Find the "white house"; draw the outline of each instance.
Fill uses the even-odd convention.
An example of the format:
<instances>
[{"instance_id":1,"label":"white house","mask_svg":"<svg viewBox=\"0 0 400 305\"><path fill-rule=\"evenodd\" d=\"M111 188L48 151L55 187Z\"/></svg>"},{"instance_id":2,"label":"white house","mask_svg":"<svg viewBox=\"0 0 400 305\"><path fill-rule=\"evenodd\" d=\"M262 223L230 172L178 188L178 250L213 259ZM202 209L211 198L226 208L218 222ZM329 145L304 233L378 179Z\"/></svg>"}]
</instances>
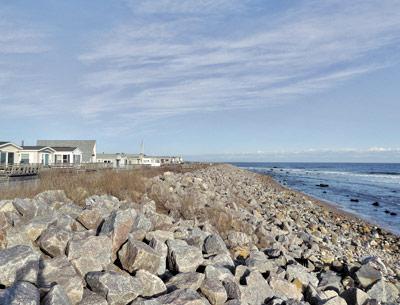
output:
<instances>
[{"instance_id":1,"label":"white house","mask_svg":"<svg viewBox=\"0 0 400 305\"><path fill-rule=\"evenodd\" d=\"M97 156L96 149L96 140L37 140L37 145L43 146L58 147L73 147L78 148L81 152L82 156L80 162L85 163L96 163Z\"/></svg>"},{"instance_id":2,"label":"white house","mask_svg":"<svg viewBox=\"0 0 400 305\"><path fill-rule=\"evenodd\" d=\"M54 147L50 147L55 150L54 155L54 159L53 163L57 165L58 164L78 164L82 163L82 152L79 148L75 147L62 147L52 146Z\"/></svg>"},{"instance_id":3,"label":"white house","mask_svg":"<svg viewBox=\"0 0 400 305\"><path fill-rule=\"evenodd\" d=\"M13 143L4 141L0 141L0 165L9 165L19 163L19 153L21 149L22 151L22 147Z\"/></svg>"},{"instance_id":4,"label":"white house","mask_svg":"<svg viewBox=\"0 0 400 305\"><path fill-rule=\"evenodd\" d=\"M54 154L56 150L50 147L42 146L22 146L22 150L19 151L19 163L24 164L41 164L47 166L53 163L54 161Z\"/></svg>"},{"instance_id":5,"label":"white house","mask_svg":"<svg viewBox=\"0 0 400 305\"><path fill-rule=\"evenodd\" d=\"M113 168L114 167L117 168L124 167L128 165L128 162L127 155L123 153L110 154L104 153L100 153L102 154L97 154L96 159L97 159L97 163L111 164Z\"/></svg>"}]
</instances>

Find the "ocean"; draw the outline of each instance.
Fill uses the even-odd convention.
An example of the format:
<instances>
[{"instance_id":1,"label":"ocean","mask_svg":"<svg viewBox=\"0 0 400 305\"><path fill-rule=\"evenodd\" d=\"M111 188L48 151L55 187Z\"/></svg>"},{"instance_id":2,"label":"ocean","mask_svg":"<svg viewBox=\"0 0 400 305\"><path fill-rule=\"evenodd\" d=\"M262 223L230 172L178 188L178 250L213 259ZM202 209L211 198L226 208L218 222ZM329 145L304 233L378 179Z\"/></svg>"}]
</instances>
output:
<instances>
[{"instance_id":1,"label":"ocean","mask_svg":"<svg viewBox=\"0 0 400 305\"><path fill-rule=\"evenodd\" d=\"M270 175L278 182L284 185L330 203L342 210L348 212L388 230L400 236L400 163L395 164L373 163L232 163L235 165L259 173Z\"/></svg>"}]
</instances>

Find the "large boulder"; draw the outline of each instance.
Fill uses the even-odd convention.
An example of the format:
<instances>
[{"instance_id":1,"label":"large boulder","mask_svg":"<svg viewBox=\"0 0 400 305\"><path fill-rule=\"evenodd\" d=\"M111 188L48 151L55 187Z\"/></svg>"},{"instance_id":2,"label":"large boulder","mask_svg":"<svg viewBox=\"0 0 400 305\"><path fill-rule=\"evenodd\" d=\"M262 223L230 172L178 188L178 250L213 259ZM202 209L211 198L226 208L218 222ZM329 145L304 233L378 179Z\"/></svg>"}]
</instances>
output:
<instances>
[{"instance_id":1,"label":"large boulder","mask_svg":"<svg viewBox=\"0 0 400 305\"><path fill-rule=\"evenodd\" d=\"M82 299L79 303L79 305L108 305L108 303L106 299L102 296L89 290L90 289L85 289Z\"/></svg>"},{"instance_id":2,"label":"large boulder","mask_svg":"<svg viewBox=\"0 0 400 305\"><path fill-rule=\"evenodd\" d=\"M168 289L168 290L172 291L173 290L180 289L189 288L193 290L198 290L203 282L206 276L202 273L192 272L188 272L186 273L180 273L174 276L168 280L166 284Z\"/></svg>"},{"instance_id":3,"label":"large boulder","mask_svg":"<svg viewBox=\"0 0 400 305\"><path fill-rule=\"evenodd\" d=\"M95 230L97 231L100 225L103 221L104 220L103 215L100 211L101 210L97 209L93 208L94 209L87 209L83 210L77 218L76 220L80 222L86 229L91 230Z\"/></svg>"},{"instance_id":4,"label":"large boulder","mask_svg":"<svg viewBox=\"0 0 400 305\"><path fill-rule=\"evenodd\" d=\"M178 289L168 294L161 296L156 299L160 304L167 305L208 305L209 303L195 291L191 289Z\"/></svg>"},{"instance_id":5,"label":"large boulder","mask_svg":"<svg viewBox=\"0 0 400 305\"><path fill-rule=\"evenodd\" d=\"M270 278L269 284L276 296L284 300L292 299L300 301L303 297L301 289L300 289L295 285L291 283L286 280L272 277L274 278Z\"/></svg>"},{"instance_id":6,"label":"large boulder","mask_svg":"<svg viewBox=\"0 0 400 305\"><path fill-rule=\"evenodd\" d=\"M24 281L15 283L12 287L5 290L4 293L0 294L0 304L9 305L40 305L40 294L38 289L32 284L28 282L22 282Z\"/></svg>"},{"instance_id":7,"label":"large boulder","mask_svg":"<svg viewBox=\"0 0 400 305\"><path fill-rule=\"evenodd\" d=\"M314 286L315 287L317 287L319 282L317 277L314 273L310 272L307 268L299 264L290 264L292 265L287 265L286 272L287 276L290 281L296 279L302 284L304 288L308 286L310 284Z\"/></svg>"},{"instance_id":8,"label":"large boulder","mask_svg":"<svg viewBox=\"0 0 400 305\"><path fill-rule=\"evenodd\" d=\"M161 256L160 263L159 267L156 273L159 275L163 275L166 271L166 264L168 252L168 248L164 241L154 238L150 241L149 245Z\"/></svg>"},{"instance_id":9,"label":"large boulder","mask_svg":"<svg viewBox=\"0 0 400 305\"><path fill-rule=\"evenodd\" d=\"M227 252L227 248L223 240L219 235L215 234L209 236L205 239L203 249L205 253L210 255L214 255Z\"/></svg>"},{"instance_id":10,"label":"large boulder","mask_svg":"<svg viewBox=\"0 0 400 305\"><path fill-rule=\"evenodd\" d=\"M53 257L65 254L65 250L67 245L69 241L72 237L72 232L55 226L51 226L45 230L41 235L38 241L39 246L44 252Z\"/></svg>"},{"instance_id":11,"label":"large boulder","mask_svg":"<svg viewBox=\"0 0 400 305\"><path fill-rule=\"evenodd\" d=\"M346 301L348 305L362 305L369 299L369 295L365 292L360 289L353 287L352 287L343 292L340 296Z\"/></svg>"},{"instance_id":12,"label":"large boulder","mask_svg":"<svg viewBox=\"0 0 400 305\"><path fill-rule=\"evenodd\" d=\"M146 270L152 273L157 273L159 269L161 264L162 256L158 253L152 248L148 245L143 242L135 240L133 236L129 236L128 240L122 247L118 252L118 256L123 268L131 273L141 269Z\"/></svg>"},{"instance_id":13,"label":"large boulder","mask_svg":"<svg viewBox=\"0 0 400 305\"><path fill-rule=\"evenodd\" d=\"M6 286L6 287L10 286L17 281L27 281L36 284L37 280L38 273L39 267L39 255L35 252L28 246L23 245L19 245L6 249L0 251L0 284Z\"/></svg>"},{"instance_id":14,"label":"large boulder","mask_svg":"<svg viewBox=\"0 0 400 305\"><path fill-rule=\"evenodd\" d=\"M181 240L167 240L168 252L168 263L169 269L174 271L181 272L193 272L203 263L203 258L201 250L195 247L188 245L185 241Z\"/></svg>"},{"instance_id":15,"label":"large boulder","mask_svg":"<svg viewBox=\"0 0 400 305\"><path fill-rule=\"evenodd\" d=\"M111 263L112 248L112 244L110 238L106 236L91 236L85 239L71 240L68 246L68 258L81 275L83 276L90 271L100 271L104 269L107 265Z\"/></svg>"},{"instance_id":16,"label":"large boulder","mask_svg":"<svg viewBox=\"0 0 400 305\"><path fill-rule=\"evenodd\" d=\"M58 285L54 285L47 294L44 298L42 302L43 305L70 305L72 304L69 299L64 290L62 286Z\"/></svg>"},{"instance_id":17,"label":"large boulder","mask_svg":"<svg viewBox=\"0 0 400 305\"><path fill-rule=\"evenodd\" d=\"M123 210L113 211L105 220L101 228L100 235L106 235L110 237L112 241L112 254L113 262L117 256L117 252L121 246L128 238L129 233L131 232L133 223L136 217L136 211L133 209Z\"/></svg>"},{"instance_id":18,"label":"large boulder","mask_svg":"<svg viewBox=\"0 0 400 305\"><path fill-rule=\"evenodd\" d=\"M227 299L227 293L223 285L219 280L213 279L205 279L202 284L200 288L202 294L206 296L206 297L212 305L220 305L224 304Z\"/></svg>"},{"instance_id":19,"label":"large boulder","mask_svg":"<svg viewBox=\"0 0 400 305\"><path fill-rule=\"evenodd\" d=\"M136 298L143 293L143 289L142 284L139 280L127 274L120 273L114 272L89 272L86 277L86 281L89 286L91 290L97 293L106 298L109 305L116 305L127 304L132 301Z\"/></svg>"},{"instance_id":20,"label":"large boulder","mask_svg":"<svg viewBox=\"0 0 400 305\"><path fill-rule=\"evenodd\" d=\"M143 290L141 294L140 295L144 297L150 297L164 293L167 289L165 284L164 283L160 278L145 270L140 270L136 272L135 276L140 282L142 286Z\"/></svg>"},{"instance_id":21,"label":"large boulder","mask_svg":"<svg viewBox=\"0 0 400 305\"><path fill-rule=\"evenodd\" d=\"M362 265L360 269L356 272L356 277L358 281L363 288L366 288L370 286L379 280L382 279L382 275L381 271L376 269L372 264L368 263L369 264Z\"/></svg>"},{"instance_id":22,"label":"large boulder","mask_svg":"<svg viewBox=\"0 0 400 305\"><path fill-rule=\"evenodd\" d=\"M246 285L241 286L241 302L245 304L254 305L258 305L264 303L267 298L272 298L275 294L269 285L260 272L255 270L250 272L250 273L245 279Z\"/></svg>"},{"instance_id":23,"label":"large boulder","mask_svg":"<svg viewBox=\"0 0 400 305\"><path fill-rule=\"evenodd\" d=\"M395 302L397 299L399 295L399 291L397 287L393 284L389 282L382 280L380 280L374 284L367 292L367 293L371 299L377 300L378 302L382 302L386 303Z\"/></svg>"},{"instance_id":24,"label":"large boulder","mask_svg":"<svg viewBox=\"0 0 400 305\"><path fill-rule=\"evenodd\" d=\"M72 304L77 304L82 298L84 286L84 283L82 279L75 269L65 256L59 256L59 257L42 261L40 265L40 275L41 275L38 279L38 285L41 289L46 290L50 289L55 282L62 287L69 299Z\"/></svg>"}]
</instances>

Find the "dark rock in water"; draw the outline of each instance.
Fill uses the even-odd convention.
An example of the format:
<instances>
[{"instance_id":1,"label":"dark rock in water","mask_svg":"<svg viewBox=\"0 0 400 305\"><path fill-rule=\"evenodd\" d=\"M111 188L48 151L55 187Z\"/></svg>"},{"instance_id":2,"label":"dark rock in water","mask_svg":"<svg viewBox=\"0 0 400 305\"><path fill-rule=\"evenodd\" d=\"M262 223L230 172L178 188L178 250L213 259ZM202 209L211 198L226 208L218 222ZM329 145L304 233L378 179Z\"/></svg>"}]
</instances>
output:
<instances>
[{"instance_id":1,"label":"dark rock in water","mask_svg":"<svg viewBox=\"0 0 400 305\"><path fill-rule=\"evenodd\" d=\"M353 202L359 202L359 199L351 198L350 201Z\"/></svg>"},{"instance_id":2,"label":"dark rock in water","mask_svg":"<svg viewBox=\"0 0 400 305\"><path fill-rule=\"evenodd\" d=\"M316 185L318 187L324 188L329 187L329 186L330 185L321 183Z\"/></svg>"},{"instance_id":3,"label":"dark rock in water","mask_svg":"<svg viewBox=\"0 0 400 305\"><path fill-rule=\"evenodd\" d=\"M397 216L397 213L393 212L390 212L390 215L393 216Z\"/></svg>"},{"instance_id":4,"label":"dark rock in water","mask_svg":"<svg viewBox=\"0 0 400 305\"><path fill-rule=\"evenodd\" d=\"M322 192L325 194L328 192L324 191Z\"/></svg>"},{"instance_id":5,"label":"dark rock in water","mask_svg":"<svg viewBox=\"0 0 400 305\"><path fill-rule=\"evenodd\" d=\"M372 205L377 207L380 206L379 202L376 202L372 203Z\"/></svg>"},{"instance_id":6,"label":"dark rock in water","mask_svg":"<svg viewBox=\"0 0 400 305\"><path fill-rule=\"evenodd\" d=\"M391 212L388 210L383 211L387 214L389 214Z\"/></svg>"}]
</instances>

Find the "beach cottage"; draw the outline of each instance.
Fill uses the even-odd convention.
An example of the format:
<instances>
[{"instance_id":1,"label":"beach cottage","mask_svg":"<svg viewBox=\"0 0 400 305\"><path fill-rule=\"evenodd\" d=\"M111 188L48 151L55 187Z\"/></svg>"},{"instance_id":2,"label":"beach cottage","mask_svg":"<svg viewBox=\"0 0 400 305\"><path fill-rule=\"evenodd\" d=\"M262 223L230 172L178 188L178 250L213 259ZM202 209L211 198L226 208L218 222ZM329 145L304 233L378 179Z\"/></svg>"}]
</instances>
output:
<instances>
[{"instance_id":1,"label":"beach cottage","mask_svg":"<svg viewBox=\"0 0 400 305\"><path fill-rule=\"evenodd\" d=\"M102 154L97 154L96 159L97 159L97 163L109 164L111 166L115 168L125 167L129 164L128 163L127 155L123 153L117 153L113 154L105 153L100 153Z\"/></svg>"},{"instance_id":2,"label":"beach cottage","mask_svg":"<svg viewBox=\"0 0 400 305\"><path fill-rule=\"evenodd\" d=\"M82 154L81 158L80 163L96 163L96 140L37 140L37 145L41 146L60 147L70 147L78 148Z\"/></svg>"},{"instance_id":3,"label":"beach cottage","mask_svg":"<svg viewBox=\"0 0 400 305\"><path fill-rule=\"evenodd\" d=\"M55 165L60 164L73 165L77 165L82 163L82 152L79 148L75 147L60 147L54 146L51 148L55 150L54 157L54 162L53 162Z\"/></svg>"},{"instance_id":4,"label":"beach cottage","mask_svg":"<svg viewBox=\"0 0 400 305\"><path fill-rule=\"evenodd\" d=\"M21 149L19 153L20 157L19 162L21 164L41 164L45 166L51 165L54 161L54 155L56 151L56 150L50 147L44 146L22 146L22 151Z\"/></svg>"},{"instance_id":5,"label":"beach cottage","mask_svg":"<svg viewBox=\"0 0 400 305\"><path fill-rule=\"evenodd\" d=\"M0 141L0 165L10 165L14 164L19 163L19 153L21 149L22 151L22 147L11 142L5 141Z\"/></svg>"}]
</instances>

